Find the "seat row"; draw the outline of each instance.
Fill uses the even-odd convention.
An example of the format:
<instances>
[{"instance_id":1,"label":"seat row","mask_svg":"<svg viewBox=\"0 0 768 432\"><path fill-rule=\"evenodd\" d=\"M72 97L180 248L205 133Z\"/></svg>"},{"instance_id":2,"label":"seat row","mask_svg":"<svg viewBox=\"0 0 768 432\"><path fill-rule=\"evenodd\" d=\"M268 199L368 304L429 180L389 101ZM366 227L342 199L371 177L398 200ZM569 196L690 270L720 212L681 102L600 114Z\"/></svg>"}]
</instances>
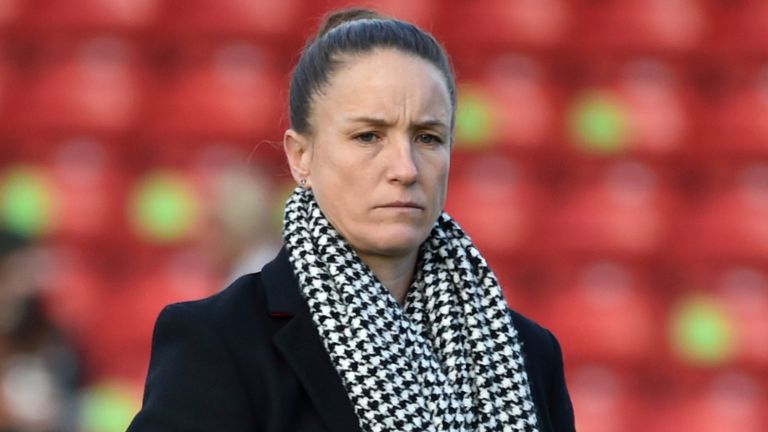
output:
<instances>
[{"instance_id":1,"label":"seat row","mask_svg":"<svg viewBox=\"0 0 768 432\"><path fill-rule=\"evenodd\" d=\"M542 0L484 0L475 2L424 0L417 1L385 0L375 3L382 12L415 22L434 31L458 49L492 45L546 48L574 43L640 50L673 51L718 48L766 51L768 8L759 0L728 2L713 0L679 0L672 2L645 2L629 0L592 1ZM40 32L80 31L84 30L189 34L224 34L270 38L305 38L306 29L313 28L314 20L328 9L355 4L347 0L328 0L324 2L301 0L268 1L226 0L144 0L128 2L120 0L6 0L0 10L0 25L14 30L23 29Z\"/></svg>"}]
</instances>

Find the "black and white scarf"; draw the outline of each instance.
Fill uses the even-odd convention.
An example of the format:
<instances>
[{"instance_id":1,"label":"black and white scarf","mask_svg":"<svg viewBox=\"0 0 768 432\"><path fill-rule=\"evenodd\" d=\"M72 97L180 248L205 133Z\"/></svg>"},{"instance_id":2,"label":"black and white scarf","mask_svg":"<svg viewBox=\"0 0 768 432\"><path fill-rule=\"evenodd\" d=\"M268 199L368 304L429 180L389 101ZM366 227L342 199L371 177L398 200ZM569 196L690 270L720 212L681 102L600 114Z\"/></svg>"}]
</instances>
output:
<instances>
[{"instance_id":1,"label":"black and white scarf","mask_svg":"<svg viewBox=\"0 0 768 432\"><path fill-rule=\"evenodd\" d=\"M524 365L521 344L496 279L483 258L459 226L445 213L441 214L421 249L419 264L402 308L322 214L310 189L297 188L287 201L284 222L284 238L291 262L321 338L340 377L364 431L537 431L537 418Z\"/></svg>"}]
</instances>

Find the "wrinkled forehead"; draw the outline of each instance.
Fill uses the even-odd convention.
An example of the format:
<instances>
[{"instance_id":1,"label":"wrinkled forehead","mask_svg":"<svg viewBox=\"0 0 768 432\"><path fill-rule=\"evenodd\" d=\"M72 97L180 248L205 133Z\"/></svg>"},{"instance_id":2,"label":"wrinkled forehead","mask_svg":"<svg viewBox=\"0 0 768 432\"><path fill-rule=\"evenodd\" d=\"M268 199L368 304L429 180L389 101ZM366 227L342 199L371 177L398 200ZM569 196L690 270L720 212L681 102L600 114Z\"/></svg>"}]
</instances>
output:
<instances>
[{"instance_id":1,"label":"wrinkled forehead","mask_svg":"<svg viewBox=\"0 0 768 432\"><path fill-rule=\"evenodd\" d=\"M447 82L441 71L430 62L417 56L394 49L381 48L366 53L342 56L338 59L339 63L321 92L315 96L313 103L317 117L358 117L362 116L424 118L437 119L450 125L453 114L453 108Z\"/></svg>"}]
</instances>

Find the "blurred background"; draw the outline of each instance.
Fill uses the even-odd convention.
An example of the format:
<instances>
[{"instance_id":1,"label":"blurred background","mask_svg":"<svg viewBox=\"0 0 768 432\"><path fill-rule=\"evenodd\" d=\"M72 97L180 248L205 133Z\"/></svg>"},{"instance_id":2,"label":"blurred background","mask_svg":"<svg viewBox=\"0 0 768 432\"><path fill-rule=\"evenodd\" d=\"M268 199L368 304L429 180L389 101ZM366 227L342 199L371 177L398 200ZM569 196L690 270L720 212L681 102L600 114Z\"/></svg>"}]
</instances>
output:
<instances>
[{"instance_id":1,"label":"blurred background","mask_svg":"<svg viewBox=\"0 0 768 432\"><path fill-rule=\"evenodd\" d=\"M499 276L510 304L554 331L561 341L579 431L768 431L768 8L768 2L751 0L385 0L374 3L383 12L417 23L444 41L457 70L459 101L448 210L472 236ZM239 274L258 271L279 247L282 202L293 186L279 146L285 127L288 74L304 43L325 11L350 2L323 0L0 0L0 431L123 431L140 404L154 320L164 304L211 295Z\"/></svg>"}]
</instances>

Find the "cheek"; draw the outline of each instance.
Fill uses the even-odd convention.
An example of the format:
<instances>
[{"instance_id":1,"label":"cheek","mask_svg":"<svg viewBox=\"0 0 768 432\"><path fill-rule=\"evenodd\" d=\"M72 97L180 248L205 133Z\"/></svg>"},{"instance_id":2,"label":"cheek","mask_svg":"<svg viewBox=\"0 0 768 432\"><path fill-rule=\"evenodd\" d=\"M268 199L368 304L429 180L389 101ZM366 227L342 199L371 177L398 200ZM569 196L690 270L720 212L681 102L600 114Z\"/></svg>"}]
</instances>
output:
<instances>
[{"instance_id":1,"label":"cheek","mask_svg":"<svg viewBox=\"0 0 768 432\"><path fill-rule=\"evenodd\" d=\"M338 194L344 175L343 168L333 155L329 155L324 151L316 151L310 166L310 175L312 183L312 187L318 200L324 199L330 204L336 202L333 195Z\"/></svg>"},{"instance_id":2,"label":"cheek","mask_svg":"<svg viewBox=\"0 0 768 432\"><path fill-rule=\"evenodd\" d=\"M336 228L343 231L360 217L361 197L363 192L360 188L363 182L351 180L348 170L345 171L343 166L338 166L326 164L316 172L317 176L313 180L313 190L318 204L325 215Z\"/></svg>"},{"instance_id":3,"label":"cheek","mask_svg":"<svg viewBox=\"0 0 768 432\"><path fill-rule=\"evenodd\" d=\"M449 173L450 157L446 156L439 160L439 163L435 164L432 174L432 176L435 180L432 186L434 189L435 198L441 202L441 204L444 203L447 191L448 177Z\"/></svg>"}]
</instances>

